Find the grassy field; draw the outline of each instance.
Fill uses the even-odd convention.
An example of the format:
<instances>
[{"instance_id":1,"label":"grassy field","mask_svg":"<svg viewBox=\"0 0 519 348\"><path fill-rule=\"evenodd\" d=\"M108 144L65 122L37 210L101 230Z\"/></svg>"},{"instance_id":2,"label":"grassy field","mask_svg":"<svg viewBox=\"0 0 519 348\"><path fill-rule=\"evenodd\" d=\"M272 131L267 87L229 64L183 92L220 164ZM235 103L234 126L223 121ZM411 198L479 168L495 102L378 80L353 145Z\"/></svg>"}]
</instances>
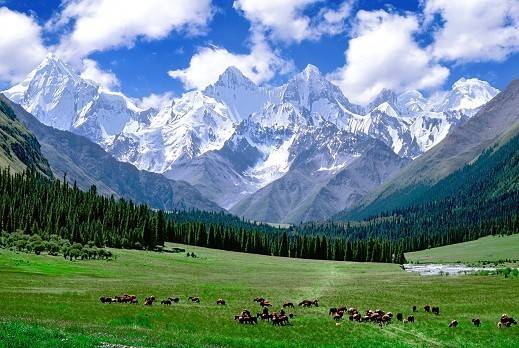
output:
<instances>
[{"instance_id":1,"label":"grassy field","mask_svg":"<svg viewBox=\"0 0 519 348\"><path fill-rule=\"evenodd\" d=\"M490 236L481 238L477 240L430 249L416 252L408 253L405 256L408 261L424 263L469 263L492 262L497 262L508 259L513 260L519 260L519 234L508 236Z\"/></svg>"},{"instance_id":2,"label":"grassy field","mask_svg":"<svg viewBox=\"0 0 519 348\"><path fill-rule=\"evenodd\" d=\"M424 277L402 271L398 265L297 260L187 247L187 251L194 251L200 257L195 259L178 254L115 250L116 261L66 261L61 257L39 256L0 250L0 347L94 347L103 342L150 347L219 347L223 346L260 347L329 347L344 346L367 347L517 347L519 340L519 327L498 330L495 325L502 312L519 317L518 280L494 276ZM343 321L339 327L327 314L329 307L341 305L352 306L362 309L376 308L409 314L413 304L421 307L425 304L440 305L442 313L438 317L419 311L416 315L416 323L411 325L395 322L383 328L372 324ZM257 296L264 296L278 306L285 300L298 301L304 298L320 298L321 307L308 309L294 308L295 317L291 326L275 327L265 322L254 326L236 324L232 317L245 307L259 313L260 309L252 300ZM181 296L181 304L169 307L115 304L102 305L98 299L101 295L135 294L141 299L149 294L158 297ZM187 304L186 297L197 294L203 300L200 305ZM469 321L476 316L482 317L482 327L474 328ZM215 300L221 296L229 303L226 307L216 307ZM448 329L448 324L454 318L461 323L457 329Z\"/></svg>"}]
</instances>

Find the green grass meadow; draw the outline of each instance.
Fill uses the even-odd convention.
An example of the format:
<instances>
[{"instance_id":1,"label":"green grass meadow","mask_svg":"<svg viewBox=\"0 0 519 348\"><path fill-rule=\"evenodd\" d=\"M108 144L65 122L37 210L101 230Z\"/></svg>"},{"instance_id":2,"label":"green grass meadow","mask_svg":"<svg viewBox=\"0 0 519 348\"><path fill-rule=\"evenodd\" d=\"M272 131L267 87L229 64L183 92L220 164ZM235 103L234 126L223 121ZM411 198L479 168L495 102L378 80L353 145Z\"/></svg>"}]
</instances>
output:
<instances>
[{"instance_id":1,"label":"green grass meadow","mask_svg":"<svg viewBox=\"0 0 519 348\"><path fill-rule=\"evenodd\" d=\"M407 260L411 262L430 263L469 263L498 262L504 260L519 260L519 234L507 236L488 236L472 241L435 248L405 254Z\"/></svg>"},{"instance_id":2,"label":"green grass meadow","mask_svg":"<svg viewBox=\"0 0 519 348\"><path fill-rule=\"evenodd\" d=\"M519 347L519 327L498 330L495 323L503 312L519 318L519 279L493 276L424 277L402 271L398 265L303 260L253 255L192 247L186 247L188 251L194 251L200 258L189 258L182 254L113 250L117 258L113 261L67 261L60 257L19 253L0 249L0 347L95 347L104 342L134 346L155 347L331 347L344 346L369 347ZM358 308L363 311L369 308L409 314L414 303L422 308L424 304L439 305L441 309L440 317L418 311L415 324L392 323L382 328L374 324L343 321L339 327L328 315L329 307L341 305ZM254 326L237 324L232 318L245 307L255 313L261 310L252 299L263 295L278 307L286 300L297 302L305 298L320 298L321 307L308 309L297 307L292 311L296 315L290 326L276 327L264 322ZM99 297L124 293L136 294L141 301L140 305L100 304ZM169 296L181 296L181 304L166 307L158 304L148 307L142 305L142 299L150 294L160 299ZM188 304L186 300L189 295L201 296L202 304ZM470 320L478 315L484 324L479 328L473 327ZM214 301L221 297L227 301L227 307L217 307ZM453 318L460 322L459 328L451 329L447 326Z\"/></svg>"}]
</instances>

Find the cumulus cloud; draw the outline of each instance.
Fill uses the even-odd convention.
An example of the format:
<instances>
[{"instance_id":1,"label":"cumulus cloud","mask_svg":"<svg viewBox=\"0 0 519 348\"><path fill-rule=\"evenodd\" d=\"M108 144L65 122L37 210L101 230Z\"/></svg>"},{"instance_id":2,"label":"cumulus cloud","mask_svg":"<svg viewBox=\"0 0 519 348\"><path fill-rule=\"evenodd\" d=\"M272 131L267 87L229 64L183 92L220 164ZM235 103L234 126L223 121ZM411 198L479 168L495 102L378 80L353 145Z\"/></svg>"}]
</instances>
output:
<instances>
[{"instance_id":1,"label":"cumulus cloud","mask_svg":"<svg viewBox=\"0 0 519 348\"><path fill-rule=\"evenodd\" d=\"M204 30L213 13L211 0L156 0L70 0L65 3L63 10L47 24L47 29L71 31L63 37L57 49L67 59L77 59L85 57L92 52L123 46L131 47L140 38L151 40L164 38L172 31L185 31L189 33L197 33Z\"/></svg>"},{"instance_id":2,"label":"cumulus cloud","mask_svg":"<svg viewBox=\"0 0 519 348\"><path fill-rule=\"evenodd\" d=\"M262 34L258 33L253 33L251 45L251 49L249 54L235 54L222 47L212 46L202 48L191 58L189 67L183 69L173 70L168 73L172 78L180 79L185 88L189 89L193 88L202 89L217 81L219 76L230 66L237 67L243 74L254 82L259 83L267 81L274 77L276 73L284 74L292 69L293 65L280 57L277 52L272 49L265 40Z\"/></svg>"},{"instance_id":3,"label":"cumulus cloud","mask_svg":"<svg viewBox=\"0 0 519 348\"><path fill-rule=\"evenodd\" d=\"M41 35L41 29L32 17L26 15L18 12L12 11L5 7L0 7L0 22L3 28L0 32L0 81L15 82L22 78L36 66L46 56L46 50L42 42Z\"/></svg>"},{"instance_id":4,"label":"cumulus cloud","mask_svg":"<svg viewBox=\"0 0 519 348\"><path fill-rule=\"evenodd\" d=\"M83 69L80 76L85 79L91 80L97 83L101 86L105 88L110 90L120 86L120 83L115 74L110 71L105 71L100 68L97 62L91 59L83 59Z\"/></svg>"},{"instance_id":5,"label":"cumulus cloud","mask_svg":"<svg viewBox=\"0 0 519 348\"><path fill-rule=\"evenodd\" d=\"M450 60L475 61L492 60L503 60L511 53L519 51L519 0L477 0L463 1L441 0L427 0L425 4L424 13L427 21L432 23L435 15L441 16L442 23L435 34L432 49L434 56L441 59Z\"/></svg>"},{"instance_id":6,"label":"cumulus cloud","mask_svg":"<svg viewBox=\"0 0 519 348\"><path fill-rule=\"evenodd\" d=\"M434 61L428 51L422 48L415 42L414 35L419 31L419 23L417 17L410 14L402 15L390 13L382 10L368 12L362 10L357 13L351 40L345 55L347 64L329 76L352 101L359 103L367 103L385 88L400 91L411 88L424 89L437 87L442 85L448 76L449 70Z\"/></svg>"},{"instance_id":7,"label":"cumulus cloud","mask_svg":"<svg viewBox=\"0 0 519 348\"><path fill-rule=\"evenodd\" d=\"M269 34L273 39L288 42L300 42L307 39L314 40L319 38L324 34L336 34L344 30L344 19L350 15L352 5L350 1L344 1L336 10L326 7L321 8L316 15L312 18L304 14L305 9L318 3L326 4L326 2L319 0L278 0L274 1L256 0L235 0L233 7L241 12L252 24L255 30L259 30Z\"/></svg>"},{"instance_id":8,"label":"cumulus cloud","mask_svg":"<svg viewBox=\"0 0 519 348\"><path fill-rule=\"evenodd\" d=\"M162 94L155 94L153 93L148 96L146 96L136 102L137 106L143 109L147 109L151 108L158 109L171 104L173 100L173 93L169 92L166 92Z\"/></svg>"}]
</instances>

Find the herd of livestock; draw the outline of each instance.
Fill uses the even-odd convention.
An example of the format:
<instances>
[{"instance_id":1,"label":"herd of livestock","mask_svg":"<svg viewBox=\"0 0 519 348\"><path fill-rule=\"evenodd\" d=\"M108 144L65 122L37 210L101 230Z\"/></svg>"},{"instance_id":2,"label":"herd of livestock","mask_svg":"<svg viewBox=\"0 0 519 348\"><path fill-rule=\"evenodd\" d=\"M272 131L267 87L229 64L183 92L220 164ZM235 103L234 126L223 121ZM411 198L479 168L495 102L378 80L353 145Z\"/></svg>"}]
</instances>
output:
<instances>
[{"instance_id":1,"label":"herd of livestock","mask_svg":"<svg viewBox=\"0 0 519 348\"><path fill-rule=\"evenodd\" d=\"M295 308L294 303L288 301L284 302L279 311L271 311L272 303L263 297L258 297L253 300L261 307L261 311L254 316L249 309L243 309L239 314L234 316L234 320L240 324L257 324L259 319L263 321L267 321L276 326L284 326L290 324L290 320L296 316L292 313L286 313L286 310ZM388 324L392 321L394 316L392 312L387 312L380 309L373 310L369 309L362 313L355 308L348 308L343 306L329 308L328 315L336 322L337 327L346 315L350 321L368 323L375 323L381 326ZM110 297L100 297L100 303L120 303L139 304L137 296L125 294L120 296ZM507 314L502 314L497 323L497 328L510 327L517 324L516 320ZM396 313L396 320L405 324L410 324L415 322L415 315L409 315L405 317L403 313ZM315 299L311 300L306 299L298 303L298 306L306 308L313 307L319 307L319 300ZM426 305L423 308L425 312L440 316L440 307L436 306ZM167 306L181 302L179 297L169 297L160 301L161 304ZM153 296L149 296L144 299L143 305L150 306L158 300ZM197 304L201 303L200 297L196 296L188 296L189 303ZM474 326L478 327L482 324L480 318L473 318L471 322ZM226 306L226 302L223 298L216 299L216 305ZM459 324L458 320L452 320L448 326L455 329ZM418 308L415 304L412 308L412 313L417 312Z\"/></svg>"}]
</instances>

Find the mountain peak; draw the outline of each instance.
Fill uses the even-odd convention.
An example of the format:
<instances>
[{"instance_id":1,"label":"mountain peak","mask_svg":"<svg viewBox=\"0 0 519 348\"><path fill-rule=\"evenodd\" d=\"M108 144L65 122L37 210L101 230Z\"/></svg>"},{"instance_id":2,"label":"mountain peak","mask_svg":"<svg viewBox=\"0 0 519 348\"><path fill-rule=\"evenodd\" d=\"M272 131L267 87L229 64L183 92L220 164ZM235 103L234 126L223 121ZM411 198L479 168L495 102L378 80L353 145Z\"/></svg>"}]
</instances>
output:
<instances>
[{"instance_id":1,"label":"mountain peak","mask_svg":"<svg viewBox=\"0 0 519 348\"><path fill-rule=\"evenodd\" d=\"M475 78L466 78L462 77L453 84L451 90L447 93L445 98L441 104L437 107L440 111L455 110L467 110L479 108L499 93L499 90L493 87L486 81Z\"/></svg>"},{"instance_id":2,"label":"mountain peak","mask_svg":"<svg viewBox=\"0 0 519 348\"><path fill-rule=\"evenodd\" d=\"M315 65L309 64L304 68L305 69L301 72L308 78L312 76L317 75L319 75L320 77L321 73L320 70Z\"/></svg>"},{"instance_id":3,"label":"mountain peak","mask_svg":"<svg viewBox=\"0 0 519 348\"><path fill-rule=\"evenodd\" d=\"M397 96L392 90L385 88L383 88L375 98L372 102L370 102L368 106L368 110L372 110L376 108L380 105L384 103L388 103L391 107L392 109L396 109L397 101Z\"/></svg>"},{"instance_id":4,"label":"mountain peak","mask_svg":"<svg viewBox=\"0 0 519 348\"><path fill-rule=\"evenodd\" d=\"M79 78L78 74L59 57L53 53L48 53L44 59L33 72L35 74L39 72L50 71L62 75L71 76L69 77Z\"/></svg>"},{"instance_id":5,"label":"mountain peak","mask_svg":"<svg viewBox=\"0 0 519 348\"><path fill-rule=\"evenodd\" d=\"M233 66L229 66L219 77L217 81L213 86L224 86L236 88L234 87L238 86L255 86L254 82L245 76L237 67Z\"/></svg>"}]
</instances>

